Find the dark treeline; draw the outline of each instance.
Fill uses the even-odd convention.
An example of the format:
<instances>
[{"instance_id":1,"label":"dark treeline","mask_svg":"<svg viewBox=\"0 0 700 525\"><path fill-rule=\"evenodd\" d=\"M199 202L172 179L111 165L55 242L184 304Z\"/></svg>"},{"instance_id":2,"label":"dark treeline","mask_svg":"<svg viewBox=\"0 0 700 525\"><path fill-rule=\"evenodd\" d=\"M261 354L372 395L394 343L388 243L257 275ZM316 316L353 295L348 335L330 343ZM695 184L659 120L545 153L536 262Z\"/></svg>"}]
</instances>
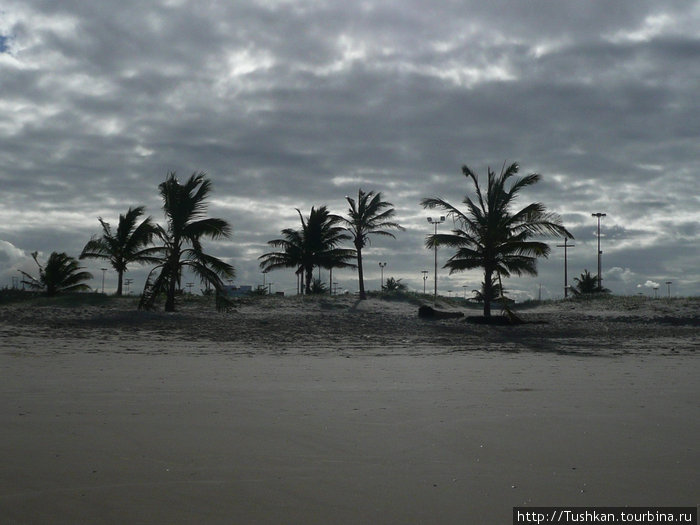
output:
<instances>
[{"instance_id":1,"label":"dark treeline","mask_svg":"<svg viewBox=\"0 0 700 525\"><path fill-rule=\"evenodd\" d=\"M188 269L208 288L222 294L225 280L233 278L236 273L232 265L205 252L202 243L204 239L223 239L231 236L231 225L223 219L206 217L207 201L212 189L211 181L201 172L194 173L182 184L173 171L158 188L162 201L165 225L157 224L152 217L144 217L143 206L130 207L124 215L120 215L116 229L100 217L101 235L95 235L86 244L79 258L106 259L118 276L116 295L122 295L124 275L130 264L152 265L139 302L139 308L153 308L158 297L165 297L165 311L174 311L176 295L181 288L182 271ZM573 238L558 215L547 211L543 203L533 202L514 212L514 203L520 191L540 181L540 175L534 174L518 177L518 164L503 167L499 174L488 168L485 188L480 182L479 176L465 165L461 170L473 190L462 199L462 209L438 197L424 198L420 204L427 209L438 209L454 222L450 233L428 235L425 245L430 249L443 245L454 251L443 266L451 273L481 268L485 274L481 289L473 292L484 304L484 316L490 317L492 301L507 302L503 280L513 275L537 275L536 258L549 256L550 246L532 237L546 235ZM358 189L357 198L345 197L349 206L345 215L332 214L325 205L312 208L307 216L298 209L299 227L282 229L280 238L267 241L272 250L259 257L260 268L266 272L284 268L293 270L297 276L298 293L309 293L323 286L313 280L314 269L323 268L331 271L346 268L357 269L360 300L366 298L363 265L363 250L377 237L395 238L395 232L405 230L396 220L394 205L384 199L382 193ZM64 254L52 253L45 267L38 262L35 252L34 257L40 270L38 279L23 272L25 283L50 295L61 292L89 289L85 283L92 275L82 269L77 260ZM576 280L575 294L607 291L597 286L589 289L590 280L595 278L586 271ZM400 290L406 286L392 278L381 285L384 290Z\"/></svg>"}]
</instances>

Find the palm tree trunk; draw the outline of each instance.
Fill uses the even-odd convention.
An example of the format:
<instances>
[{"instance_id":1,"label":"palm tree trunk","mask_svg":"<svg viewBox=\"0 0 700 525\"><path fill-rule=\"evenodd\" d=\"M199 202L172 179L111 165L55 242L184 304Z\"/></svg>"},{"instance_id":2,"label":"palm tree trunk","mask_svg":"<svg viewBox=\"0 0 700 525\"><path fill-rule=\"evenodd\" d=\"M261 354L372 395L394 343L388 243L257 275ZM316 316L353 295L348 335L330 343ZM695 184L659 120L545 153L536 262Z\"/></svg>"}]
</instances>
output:
<instances>
[{"instance_id":1,"label":"palm tree trunk","mask_svg":"<svg viewBox=\"0 0 700 525\"><path fill-rule=\"evenodd\" d=\"M362 256L361 247L356 245L357 256L358 266L359 286L360 296L360 300L366 300L366 294L364 285L363 272Z\"/></svg>"},{"instance_id":2,"label":"palm tree trunk","mask_svg":"<svg viewBox=\"0 0 700 525\"><path fill-rule=\"evenodd\" d=\"M311 285L313 277L313 266L311 266L306 268L306 278L305 293L308 295L312 294L311 293Z\"/></svg>"},{"instance_id":3,"label":"palm tree trunk","mask_svg":"<svg viewBox=\"0 0 700 525\"><path fill-rule=\"evenodd\" d=\"M173 277L168 284L167 297L166 296L165 311L167 312L171 312L175 311L175 302L176 284L176 280Z\"/></svg>"},{"instance_id":4,"label":"palm tree trunk","mask_svg":"<svg viewBox=\"0 0 700 525\"><path fill-rule=\"evenodd\" d=\"M169 272L169 277L165 308L165 312L175 312L175 300L177 281L179 266L178 264L179 260L179 252L176 257L171 257Z\"/></svg>"},{"instance_id":5,"label":"palm tree trunk","mask_svg":"<svg viewBox=\"0 0 700 525\"><path fill-rule=\"evenodd\" d=\"M117 297L121 297L122 295L123 272L123 269L122 271L118 271L118 282L117 289L115 294Z\"/></svg>"},{"instance_id":6,"label":"palm tree trunk","mask_svg":"<svg viewBox=\"0 0 700 525\"><path fill-rule=\"evenodd\" d=\"M491 314L491 305L492 285L493 287L492 278L492 274L491 270L485 270L484 291L484 309L483 314L485 318L490 318Z\"/></svg>"}]
</instances>

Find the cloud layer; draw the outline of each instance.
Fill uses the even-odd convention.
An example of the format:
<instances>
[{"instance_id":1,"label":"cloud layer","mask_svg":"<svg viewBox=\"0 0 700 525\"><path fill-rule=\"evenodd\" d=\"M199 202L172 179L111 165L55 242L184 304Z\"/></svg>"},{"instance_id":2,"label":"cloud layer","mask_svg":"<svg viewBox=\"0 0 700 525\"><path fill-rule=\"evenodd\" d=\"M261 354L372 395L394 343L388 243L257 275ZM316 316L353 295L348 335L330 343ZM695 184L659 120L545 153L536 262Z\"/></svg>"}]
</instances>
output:
<instances>
[{"instance_id":1,"label":"cloud layer","mask_svg":"<svg viewBox=\"0 0 700 525\"><path fill-rule=\"evenodd\" d=\"M680 294L699 294L700 203L698 195L700 116L697 93L700 70L699 5L682 1L640 1L567 3L502 1L485 3L373 2L86 2L11 1L0 14L0 239L25 252L58 250L76 254L99 227L96 216L114 220L131 205L143 203L154 217L160 218L156 186L171 169L185 176L200 168L212 177L215 191L210 214L231 220L235 233L231 242L215 244L213 251L235 263L242 283L261 282L256 259L282 228L296 225L295 209L327 204L336 212L344 211L343 197L362 188L380 190L393 202L407 231L394 240L379 240L368 254L368 265L387 259L387 274L422 290L421 269L431 269L432 256L422 246L429 229L419 199L436 194L458 204L469 188L459 169L463 163L482 173L507 161L520 161L523 172L540 172L544 180L525 195L560 213L577 240L569 255L569 275L597 269L593 212L606 211L602 238L607 285L616 292L635 293L638 282L676 280ZM535 296L542 282L545 295L562 296L563 252L555 247L536 279L513 279L510 287ZM476 288L481 279L476 272L442 278L441 290ZM272 277L281 289L294 290L293 276L279 272ZM337 277L350 290L357 289L352 272ZM1 261L0 280L14 269Z\"/></svg>"}]
</instances>

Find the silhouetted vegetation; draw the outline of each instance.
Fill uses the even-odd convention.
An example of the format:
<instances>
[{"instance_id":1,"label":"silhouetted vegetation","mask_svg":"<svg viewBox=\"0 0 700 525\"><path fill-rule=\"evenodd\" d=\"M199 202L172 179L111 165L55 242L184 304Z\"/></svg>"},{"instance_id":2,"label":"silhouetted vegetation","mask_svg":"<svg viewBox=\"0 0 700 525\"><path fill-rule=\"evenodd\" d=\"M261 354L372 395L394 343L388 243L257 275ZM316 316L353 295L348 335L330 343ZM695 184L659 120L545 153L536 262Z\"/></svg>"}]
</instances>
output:
<instances>
[{"instance_id":1,"label":"silhouetted vegetation","mask_svg":"<svg viewBox=\"0 0 700 525\"><path fill-rule=\"evenodd\" d=\"M203 238L217 239L230 237L231 228L228 222L219 218L205 218L207 207L206 200L211 191L211 183L204 173L193 173L184 184L180 184L174 172L169 174L164 182L159 185L167 227L157 226L156 237L164 244L146 250L147 256L157 258L158 265L149 272L139 306L141 308L151 308L159 294L165 293L165 311L175 311L175 295L181 286L181 275L184 268L188 268L204 283L208 283L220 292L224 286L222 278L232 278L235 274L233 266L215 257L204 252L201 242Z\"/></svg>"},{"instance_id":2,"label":"silhouetted vegetation","mask_svg":"<svg viewBox=\"0 0 700 525\"><path fill-rule=\"evenodd\" d=\"M574 278L575 285L569 289L576 296L600 293L610 293L610 290L599 285L598 276L590 274L590 273L586 268L583 273L578 277Z\"/></svg>"},{"instance_id":3,"label":"silhouetted vegetation","mask_svg":"<svg viewBox=\"0 0 700 525\"><path fill-rule=\"evenodd\" d=\"M548 212L542 203L532 203L513 213L511 209L517 196L523 189L536 183L541 178L537 173L514 179L507 189L506 184L517 174L519 167L515 163L503 169L498 176L488 167L487 191L482 191L476 174L465 165L462 169L463 175L474 184L476 202L467 195L462 202L467 206L466 211L462 211L441 198L425 198L420 202L425 208L445 210L447 216L454 220L454 228L450 234L430 235L426 242L426 247L447 246L457 250L444 266L452 272L484 268L484 279L483 292L485 317L490 317L492 290L495 284L500 284L503 291L501 279L510 275L537 274L536 257L547 257L551 250L546 243L529 240L532 236L546 234L574 238L564 227L558 215ZM494 283L494 274L498 281Z\"/></svg>"},{"instance_id":4,"label":"silhouetted vegetation","mask_svg":"<svg viewBox=\"0 0 700 525\"><path fill-rule=\"evenodd\" d=\"M118 276L118 282L115 296L122 296L123 276L127 270L127 266L131 263L158 263L157 259L150 255L146 247L150 244L157 230L156 225L152 222L152 218L148 217L137 225L137 221L144 213L144 206L139 206L134 208L130 208L125 215L120 215L116 232L112 231L111 226L100 217L98 219L102 227L103 232L101 237L93 236L85 246L79 258L96 258L108 260Z\"/></svg>"},{"instance_id":5,"label":"silhouetted vegetation","mask_svg":"<svg viewBox=\"0 0 700 525\"><path fill-rule=\"evenodd\" d=\"M401 279L396 279L393 277L389 277L384 285L382 285L382 290L386 292L390 292L405 291L407 290L407 286L401 282Z\"/></svg>"},{"instance_id":6,"label":"silhouetted vegetation","mask_svg":"<svg viewBox=\"0 0 700 525\"><path fill-rule=\"evenodd\" d=\"M309 295L312 291L313 270L317 267L328 269L337 268L353 268L354 264L348 262L355 257L355 251L343 248L338 245L350 238L343 228L339 224L342 218L330 214L326 206L322 206L317 209L313 206L309 215L306 219L298 208L297 210L301 223L301 229L297 230L289 228L282 230L282 238L271 240L267 244L280 250L266 253L260 256L260 267L263 271L267 271L281 268L295 268L298 274L303 274L305 282L305 292Z\"/></svg>"},{"instance_id":7,"label":"silhouetted vegetation","mask_svg":"<svg viewBox=\"0 0 700 525\"><path fill-rule=\"evenodd\" d=\"M370 242L370 236L377 235L395 237L388 229L404 230L404 228L392 220L395 215L395 211L390 202L383 201L381 192L375 193L371 191L366 193L359 188L357 201L350 197L345 197L350 206L348 213L348 218L343 218L347 231L351 234L356 253L359 284L360 299L366 299L363 275L362 249Z\"/></svg>"},{"instance_id":8,"label":"silhouetted vegetation","mask_svg":"<svg viewBox=\"0 0 700 525\"><path fill-rule=\"evenodd\" d=\"M84 282L93 278L91 273L80 270L84 269L75 258L69 256L65 253L52 252L49 257L45 266L41 265L38 260L38 252L33 252L32 256L39 269L39 276L35 278L24 271L19 272L26 278L20 282L34 290L41 291L50 297L61 293L83 291L91 291L90 287Z\"/></svg>"}]
</instances>

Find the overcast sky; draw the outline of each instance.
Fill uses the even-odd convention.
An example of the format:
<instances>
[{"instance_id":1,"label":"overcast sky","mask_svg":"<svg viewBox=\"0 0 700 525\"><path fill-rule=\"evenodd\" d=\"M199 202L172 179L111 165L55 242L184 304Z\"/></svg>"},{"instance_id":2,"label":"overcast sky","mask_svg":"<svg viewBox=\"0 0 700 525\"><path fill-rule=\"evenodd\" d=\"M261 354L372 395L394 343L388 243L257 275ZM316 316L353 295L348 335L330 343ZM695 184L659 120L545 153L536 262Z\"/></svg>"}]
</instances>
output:
<instances>
[{"instance_id":1,"label":"overcast sky","mask_svg":"<svg viewBox=\"0 0 700 525\"><path fill-rule=\"evenodd\" d=\"M596 221L590 213L601 212L604 283L616 293L666 293L665 281L672 280L672 294L700 295L700 31L700 2L686 1L394 1L151 1L5 0L0 8L0 286L10 286L18 268L35 271L29 254L38 249L43 260L54 250L77 256L91 235L100 232L98 216L114 224L130 205L145 205L149 214L162 222L157 186L173 169L183 179L196 170L206 171L215 186L209 215L229 219L235 232L229 242L208 243L209 251L235 264L238 284L261 284L257 258L282 228L298 226L297 207L307 214L311 206L326 204L336 213L345 213L344 197L362 189L380 191L393 203L406 230L393 239L377 238L365 258L368 289L379 287L379 261L387 262L385 276L400 278L413 289L422 289L421 269L432 271L433 255L422 246L431 229L419 200L438 195L457 205L471 188L461 173L463 163L485 176L488 165L499 171L504 161L520 163L522 174L537 172L543 177L518 203L539 201L561 215L576 241L569 253L569 279L587 269L596 273ZM549 259L540 260L538 277L510 279L505 285L516 297L563 296L563 252L560 239L548 239L553 248ZM450 275L439 273L441 292L464 293L478 287L483 277L477 271ZM272 290L295 291L292 271L271 272ZM349 291L357 290L356 273L337 270L333 278ZM92 286L101 287L102 261L85 263L95 276ZM133 266L129 274L141 288L146 269ZM106 289L116 287L116 275L106 274Z\"/></svg>"}]
</instances>

